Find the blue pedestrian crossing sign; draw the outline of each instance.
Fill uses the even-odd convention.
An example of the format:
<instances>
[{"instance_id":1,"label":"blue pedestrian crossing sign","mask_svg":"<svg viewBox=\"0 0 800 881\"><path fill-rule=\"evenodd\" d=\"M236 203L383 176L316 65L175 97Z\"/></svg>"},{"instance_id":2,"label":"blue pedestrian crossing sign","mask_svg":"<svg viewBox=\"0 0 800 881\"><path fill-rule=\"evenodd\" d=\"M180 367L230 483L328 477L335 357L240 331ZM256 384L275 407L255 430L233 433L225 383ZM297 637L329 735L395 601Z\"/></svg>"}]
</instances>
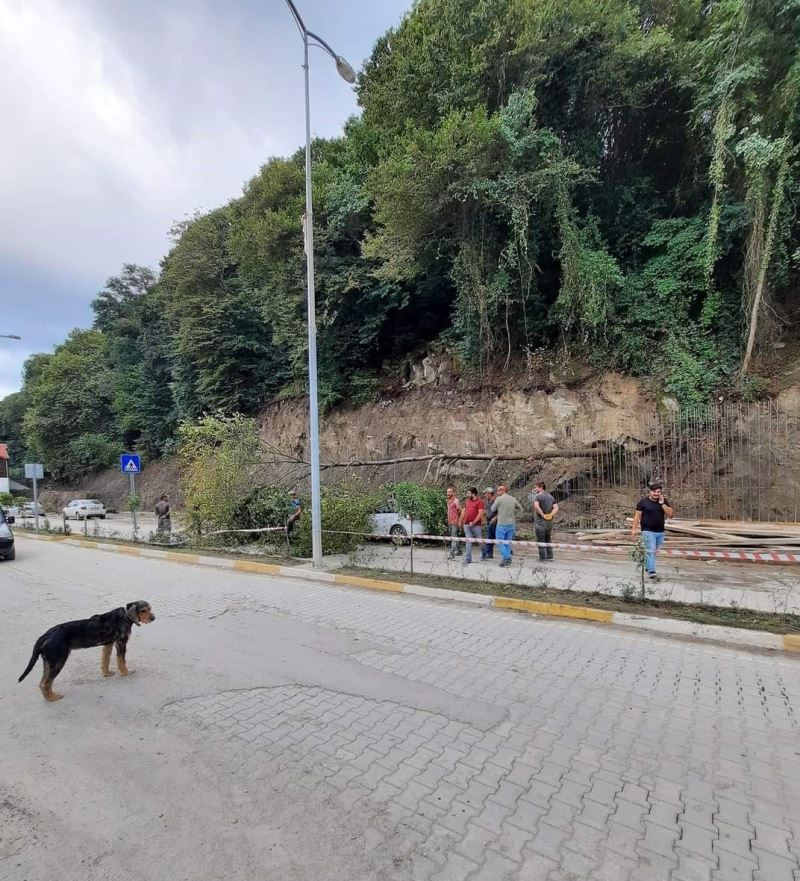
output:
<instances>
[{"instance_id":1,"label":"blue pedestrian crossing sign","mask_svg":"<svg viewBox=\"0 0 800 881\"><path fill-rule=\"evenodd\" d=\"M120 463L122 472L132 474L138 474L141 470L141 463L140 456L136 454L124 454L120 456Z\"/></svg>"}]
</instances>

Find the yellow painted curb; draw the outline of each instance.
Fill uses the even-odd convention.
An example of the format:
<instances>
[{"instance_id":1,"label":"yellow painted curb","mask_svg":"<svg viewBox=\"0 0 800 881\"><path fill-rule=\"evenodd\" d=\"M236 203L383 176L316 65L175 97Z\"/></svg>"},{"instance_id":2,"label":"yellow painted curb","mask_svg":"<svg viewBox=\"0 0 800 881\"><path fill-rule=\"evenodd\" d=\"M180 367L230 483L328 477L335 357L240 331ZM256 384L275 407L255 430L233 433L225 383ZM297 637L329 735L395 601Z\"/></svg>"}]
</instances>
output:
<instances>
[{"instance_id":1,"label":"yellow painted curb","mask_svg":"<svg viewBox=\"0 0 800 881\"><path fill-rule=\"evenodd\" d=\"M540 614L545 615L549 614L549 603L517 599L513 598L495 597L493 603L496 608L508 609L527 612L533 614Z\"/></svg>"},{"instance_id":2,"label":"yellow painted curb","mask_svg":"<svg viewBox=\"0 0 800 881\"><path fill-rule=\"evenodd\" d=\"M239 560L234 563L234 569L238 571L276 575L280 574L280 566L273 564L268 564Z\"/></svg>"},{"instance_id":3,"label":"yellow painted curb","mask_svg":"<svg viewBox=\"0 0 800 881\"><path fill-rule=\"evenodd\" d=\"M355 576L341 575L336 574L334 577L334 583L361 587L390 592L403 593L403 584L398 582L393 582Z\"/></svg>"},{"instance_id":4,"label":"yellow painted curb","mask_svg":"<svg viewBox=\"0 0 800 881\"><path fill-rule=\"evenodd\" d=\"M85 548L97 548L100 542L82 539L79 542L79 546Z\"/></svg>"},{"instance_id":5,"label":"yellow painted curb","mask_svg":"<svg viewBox=\"0 0 800 881\"><path fill-rule=\"evenodd\" d=\"M174 552L165 552L163 559L175 562L188 563L196 564L199 560L199 555L193 554L185 554Z\"/></svg>"},{"instance_id":6,"label":"yellow painted curb","mask_svg":"<svg viewBox=\"0 0 800 881\"><path fill-rule=\"evenodd\" d=\"M508 609L546 616L564 617L594 621L600 623L613 623L613 612L566 604L550 603L509 598L495 597L493 603L494 608Z\"/></svg>"},{"instance_id":7,"label":"yellow painted curb","mask_svg":"<svg viewBox=\"0 0 800 881\"><path fill-rule=\"evenodd\" d=\"M136 547L124 545L117 545L116 550L121 553L133 556L141 556L141 549Z\"/></svg>"},{"instance_id":8,"label":"yellow painted curb","mask_svg":"<svg viewBox=\"0 0 800 881\"><path fill-rule=\"evenodd\" d=\"M791 652L800 652L800 635L796 634L788 634L782 636L784 651Z\"/></svg>"},{"instance_id":9,"label":"yellow painted curb","mask_svg":"<svg viewBox=\"0 0 800 881\"><path fill-rule=\"evenodd\" d=\"M588 607L583 607L566 604L550 604L550 610L549 614L557 616L582 619L603 623L612 623L613 619L613 612L605 610L595 609Z\"/></svg>"}]
</instances>

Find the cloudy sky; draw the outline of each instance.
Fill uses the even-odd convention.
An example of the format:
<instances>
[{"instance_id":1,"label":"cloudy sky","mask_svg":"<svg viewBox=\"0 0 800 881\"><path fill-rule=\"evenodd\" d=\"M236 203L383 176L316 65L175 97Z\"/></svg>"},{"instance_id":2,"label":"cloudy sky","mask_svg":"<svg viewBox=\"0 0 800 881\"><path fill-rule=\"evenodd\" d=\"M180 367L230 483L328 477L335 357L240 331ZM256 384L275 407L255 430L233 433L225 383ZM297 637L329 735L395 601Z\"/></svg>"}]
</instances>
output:
<instances>
[{"instance_id":1,"label":"cloudy sky","mask_svg":"<svg viewBox=\"0 0 800 881\"><path fill-rule=\"evenodd\" d=\"M302 43L284 0L7 0L0 0L0 56L3 60L0 97L4 117L0 142L0 334L20 334L22 342L0 339L0 397L19 388L21 363L31 352L50 351L73 327L91 324L90 302L105 280L127 261L156 267L168 246L166 234L173 221L230 200L269 156L288 154L303 142ZM399 22L412 0L295 0L307 25L359 68L379 35ZM357 107L352 89L338 77L324 52L312 50L312 129L319 136L334 136Z\"/></svg>"}]
</instances>

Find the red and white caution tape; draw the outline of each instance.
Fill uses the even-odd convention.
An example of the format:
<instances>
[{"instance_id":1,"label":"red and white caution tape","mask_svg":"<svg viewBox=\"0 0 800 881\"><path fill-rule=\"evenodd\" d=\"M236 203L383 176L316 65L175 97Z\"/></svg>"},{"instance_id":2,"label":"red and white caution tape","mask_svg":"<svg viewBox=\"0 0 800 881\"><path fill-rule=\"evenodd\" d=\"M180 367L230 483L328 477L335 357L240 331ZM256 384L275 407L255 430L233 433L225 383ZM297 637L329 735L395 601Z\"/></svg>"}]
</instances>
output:
<instances>
[{"instance_id":1,"label":"red and white caution tape","mask_svg":"<svg viewBox=\"0 0 800 881\"><path fill-rule=\"evenodd\" d=\"M425 534L414 534L413 538L417 540L439 542L470 542L474 544L508 544L514 547L529 547L533 548L546 547L587 552L596 552L629 555L632 545L600 545L559 542L548 543L531 540L508 540L431 535ZM800 554L785 552L763 552L747 551L672 549L662 547L657 551L657 555L690 559L732 560L750 562L794 564L800 563ZM352 533L362 535L366 538L397 541L397 537L380 534L370 534Z\"/></svg>"}]
</instances>

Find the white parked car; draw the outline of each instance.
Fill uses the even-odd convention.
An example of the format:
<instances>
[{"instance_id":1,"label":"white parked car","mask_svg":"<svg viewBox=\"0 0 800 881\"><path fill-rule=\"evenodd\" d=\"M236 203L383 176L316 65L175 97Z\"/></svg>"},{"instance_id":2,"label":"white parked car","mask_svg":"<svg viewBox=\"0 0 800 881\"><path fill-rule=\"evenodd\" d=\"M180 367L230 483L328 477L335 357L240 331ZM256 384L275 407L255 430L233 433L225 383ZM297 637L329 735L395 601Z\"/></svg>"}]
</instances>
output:
<instances>
[{"instance_id":1,"label":"white parked car","mask_svg":"<svg viewBox=\"0 0 800 881\"><path fill-rule=\"evenodd\" d=\"M95 518L106 519L106 508L101 502L91 499L72 500L63 510L63 515L65 519L87 519L97 517Z\"/></svg>"},{"instance_id":2,"label":"white parked car","mask_svg":"<svg viewBox=\"0 0 800 881\"><path fill-rule=\"evenodd\" d=\"M46 512L44 506L40 503L35 503L31 501L23 504L20 513L22 517L35 516L37 512L37 506L38 508L38 516L44 516Z\"/></svg>"},{"instance_id":3,"label":"white parked car","mask_svg":"<svg viewBox=\"0 0 800 881\"><path fill-rule=\"evenodd\" d=\"M395 503L390 499L372 515L372 529L375 534L391 536L396 544L402 544L412 531L412 522L410 518L397 512ZM413 522L413 535L426 535L426 528L423 522L415 518Z\"/></svg>"}]
</instances>

